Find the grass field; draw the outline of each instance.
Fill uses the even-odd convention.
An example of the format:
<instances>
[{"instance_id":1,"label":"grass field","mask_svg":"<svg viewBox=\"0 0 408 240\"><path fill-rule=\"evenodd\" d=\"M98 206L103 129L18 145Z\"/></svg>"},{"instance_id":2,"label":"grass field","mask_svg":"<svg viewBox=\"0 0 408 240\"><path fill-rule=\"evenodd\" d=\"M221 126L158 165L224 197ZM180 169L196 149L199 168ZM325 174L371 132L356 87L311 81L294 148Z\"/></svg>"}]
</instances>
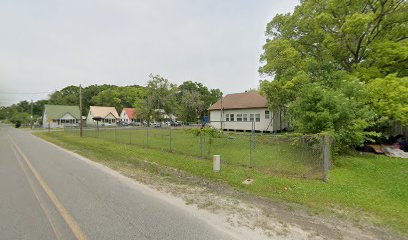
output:
<instances>
[{"instance_id":1,"label":"grass field","mask_svg":"<svg viewBox=\"0 0 408 240\"><path fill-rule=\"evenodd\" d=\"M36 135L54 143L118 170L125 168L129 171L140 168L150 171L146 166L146 162L179 169L193 175L227 184L241 191L249 192L255 195L297 203L308 207L310 211L342 217L364 222L368 219L372 223L395 230L403 234L408 234L408 209L407 205L408 199L408 160L374 155L338 156L331 171L329 184L318 180L285 177L261 171L257 168L250 168L238 165L223 165L221 172L215 174L212 170L212 162L207 160L199 160L195 157L171 153L164 151L131 145L119 144L101 139L91 138L80 138L76 135L60 132L42 133ZM241 182L248 177L254 179L253 185L245 185Z\"/></svg>"},{"instance_id":2,"label":"grass field","mask_svg":"<svg viewBox=\"0 0 408 240\"><path fill-rule=\"evenodd\" d=\"M94 129L84 130L84 136L97 138L111 141L117 143L135 145L167 151L190 156L211 159L214 154L221 155L223 164L231 164L254 167L266 172L287 176L293 176L306 178L323 179L323 161L321 151L321 139L308 139L296 137L288 137L256 134L251 143L251 137L250 133L224 133L220 136L210 139L207 135L198 136L194 135L191 129L149 128L100 128L98 132ZM66 130L67 133L78 134L78 130Z\"/></svg>"}]
</instances>

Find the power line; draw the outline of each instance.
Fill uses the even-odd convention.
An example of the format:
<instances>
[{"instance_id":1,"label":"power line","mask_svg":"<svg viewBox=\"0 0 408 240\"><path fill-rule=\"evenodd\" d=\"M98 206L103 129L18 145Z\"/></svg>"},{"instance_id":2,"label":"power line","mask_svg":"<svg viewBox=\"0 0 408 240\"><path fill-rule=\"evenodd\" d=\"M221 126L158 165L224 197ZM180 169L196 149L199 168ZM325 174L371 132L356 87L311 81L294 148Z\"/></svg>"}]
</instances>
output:
<instances>
[{"instance_id":1,"label":"power line","mask_svg":"<svg viewBox=\"0 0 408 240\"><path fill-rule=\"evenodd\" d=\"M53 93L51 92L0 92L0 94L17 94L15 95L22 94L27 94L25 95L34 94L44 94Z\"/></svg>"}]
</instances>

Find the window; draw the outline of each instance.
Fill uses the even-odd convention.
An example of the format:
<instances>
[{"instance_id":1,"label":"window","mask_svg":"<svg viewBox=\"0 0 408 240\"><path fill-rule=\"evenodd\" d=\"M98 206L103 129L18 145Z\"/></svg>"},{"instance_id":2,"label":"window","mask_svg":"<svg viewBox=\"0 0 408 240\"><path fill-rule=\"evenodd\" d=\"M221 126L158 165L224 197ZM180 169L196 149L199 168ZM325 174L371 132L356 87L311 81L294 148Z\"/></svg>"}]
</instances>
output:
<instances>
[{"instance_id":1,"label":"window","mask_svg":"<svg viewBox=\"0 0 408 240\"><path fill-rule=\"evenodd\" d=\"M230 114L230 121L234 121L234 114Z\"/></svg>"},{"instance_id":2,"label":"window","mask_svg":"<svg viewBox=\"0 0 408 240\"><path fill-rule=\"evenodd\" d=\"M265 119L270 119L270 111L269 110L265 110Z\"/></svg>"},{"instance_id":3,"label":"window","mask_svg":"<svg viewBox=\"0 0 408 240\"><path fill-rule=\"evenodd\" d=\"M244 122L248 121L248 114L243 114L243 120Z\"/></svg>"},{"instance_id":4,"label":"window","mask_svg":"<svg viewBox=\"0 0 408 240\"><path fill-rule=\"evenodd\" d=\"M237 120L238 122L242 122L242 114L237 114Z\"/></svg>"},{"instance_id":5,"label":"window","mask_svg":"<svg viewBox=\"0 0 408 240\"><path fill-rule=\"evenodd\" d=\"M226 121L229 121L229 114L226 114Z\"/></svg>"},{"instance_id":6,"label":"window","mask_svg":"<svg viewBox=\"0 0 408 240\"><path fill-rule=\"evenodd\" d=\"M260 122L260 114L255 114L255 118L256 122Z\"/></svg>"},{"instance_id":7,"label":"window","mask_svg":"<svg viewBox=\"0 0 408 240\"><path fill-rule=\"evenodd\" d=\"M250 121L253 122L254 120L254 114L250 114Z\"/></svg>"}]
</instances>

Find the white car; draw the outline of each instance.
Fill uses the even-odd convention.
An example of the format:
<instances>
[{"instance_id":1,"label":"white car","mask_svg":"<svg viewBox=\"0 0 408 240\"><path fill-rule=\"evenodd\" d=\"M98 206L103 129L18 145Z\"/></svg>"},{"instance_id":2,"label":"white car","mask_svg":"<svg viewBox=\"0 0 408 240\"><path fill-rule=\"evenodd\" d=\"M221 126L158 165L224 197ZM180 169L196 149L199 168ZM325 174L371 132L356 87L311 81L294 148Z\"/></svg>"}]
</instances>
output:
<instances>
[{"instance_id":1,"label":"white car","mask_svg":"<svg viewBox=\"0 0 408 240\"><path fill-rule=\"evenodd\" d=\"M159 122L151 122L150 125L150 127L161 127L161 123Z\"/></svg>"}]
</instances>

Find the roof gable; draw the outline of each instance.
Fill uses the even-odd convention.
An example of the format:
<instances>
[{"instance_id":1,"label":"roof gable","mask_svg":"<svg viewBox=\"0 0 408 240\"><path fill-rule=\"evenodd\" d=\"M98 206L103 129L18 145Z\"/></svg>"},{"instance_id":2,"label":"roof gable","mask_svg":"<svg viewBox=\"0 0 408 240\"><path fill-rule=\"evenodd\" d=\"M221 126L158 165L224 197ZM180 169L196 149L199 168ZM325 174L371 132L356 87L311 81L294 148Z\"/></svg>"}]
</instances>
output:
<instances>
[{"instance_id":1,"label":"roof gable","mask_svg":"<svg viewBox=\"0 0 408 240\"><path fill-rule=\"evenodd\" d=\"M115 118L119 118L119 116L115 108L113 107L94 106L93 106L90 106L90 113L91 113L93 118L104 118L110 114L112 114Z\"/></svg>"},{"instance_id":2,"label":"roof gable","mask_svg":"<svg viewBox=\"0 0 408 240\"><path fill-rule=\"evenodd\" d=\"M73 116L74 118L79 119L80 119L80 113L79 108L78 106L58 105L50 105L46 104L44 107L44 111L47 115L47 118L55 119L59 119L63 117L64 115L69 114Z\"/></svg>"},{"instance_id":3,"label":"roof gable","mask_svg":"<svg viewBox=\"0 0 408 240\"><path fill-rule=\"evenodd\" d=\"M245 93L241 93L229 94L222 98L222 102L221 100L218 101L208 108L208 110L216 110L225 109L236 109L259 108L266 108L268 107L268 103L266 98L258 93L259 92L243 92Z\"/></svg>"},{"instance_id":4,"label":"roof gable","mask_svg":"<svg viewBox=\"0 0 408 240\"><path fill-rule=\"evenodd\" d=\"M136 114L136 109L134 108L123 108L123 110L126 114L129 119L135 119L136 115L135 112Z\"/></svg>"}]
</instances>

